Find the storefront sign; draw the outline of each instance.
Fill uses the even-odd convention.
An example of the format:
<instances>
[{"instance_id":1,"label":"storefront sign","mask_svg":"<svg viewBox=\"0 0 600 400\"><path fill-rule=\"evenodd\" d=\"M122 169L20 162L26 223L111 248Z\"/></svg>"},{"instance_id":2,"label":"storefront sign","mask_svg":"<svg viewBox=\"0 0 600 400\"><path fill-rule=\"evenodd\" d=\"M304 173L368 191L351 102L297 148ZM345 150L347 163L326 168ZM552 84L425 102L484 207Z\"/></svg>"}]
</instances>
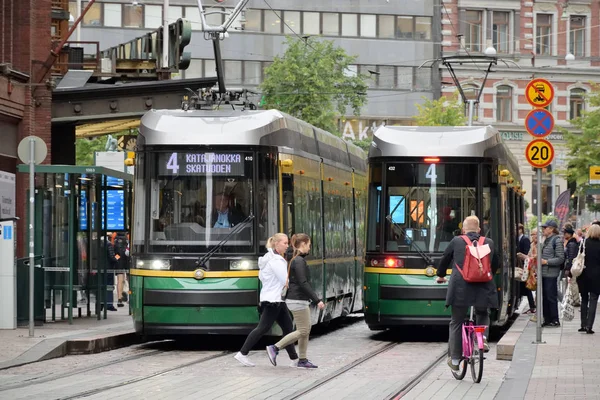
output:
<instances>
[{"instance_id":1,"label":"storefront sign","mask_svg":"<svg viewBox=\"0 0 600 400\"><path fill-rule=\"evenodd\" d=\"M11 173L0 171L0 218L13 218L16 216L15 212L16 196L15 198L16 181L16 175Z\"/></svg>"},{"instance_id":2,"label":"storefront sign","mask_svg":"<svg viewBox=\"0 0 600 400\"><path fill-rule=\"evenodd\" d=\"M531 137L527 136L525 138L526 132L513 131L500 131L503 140L512 141L520 141L524 139L528 141ZM546 137L547 140L565 140L562 134L553 133Z\"/></svg>"}]
</instances>

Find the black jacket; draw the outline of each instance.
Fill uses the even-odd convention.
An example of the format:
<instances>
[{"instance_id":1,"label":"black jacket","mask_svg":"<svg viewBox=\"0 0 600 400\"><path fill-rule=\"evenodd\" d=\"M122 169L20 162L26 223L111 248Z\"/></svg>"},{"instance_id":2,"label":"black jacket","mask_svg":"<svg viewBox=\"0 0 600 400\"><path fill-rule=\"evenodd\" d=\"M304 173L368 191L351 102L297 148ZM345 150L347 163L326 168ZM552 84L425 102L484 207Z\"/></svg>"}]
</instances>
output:
<instances>
[{"instance_id":1,"label":"black jacket","mask_svg":"<svg viewBox=\"0 0 600 400\"><path fill-rule=\"evenodd\" d=\"M313 289L310 284L310 271L305 259L305 255L299 255L292 260L290 268L289 284L287 298L291 300L308 300L318 304L321 300L317 293Z\"/></svg>"},{"instance_id":2,"label":"black jacket","mask_svg":"<svg viewBox=\"0 0 600 400\"><path fill-rule=\"evenodd\" d=\"M483 283L467 283L463 278L455 265L463 266L465 257L466 243L460 236L456 236L452 240L444 252L437 271L438 277L445 277L449 266L452 270L452 274L449 280L446 301L447 306L467 307L474 306L478 308L498 308L499 302L498 294L494 280ZM497 254L494 250L494 244L491 239L486 238L484 243L489 245L491 249L491 263L492 273L495 275L499 265ZM478 240L480 235L474 232L469 232L467 235L471 241Z\"/></svg>"},{"instance_id":3,"label":"black jacket","mask_svg":"<svg viewBox=\"0 0 600 400\"><path fill-rule=\"evenodd\" d=\"M577 283L579 284L580 292L591 292L600 294L600 239L587 239L585 239L585 268L581 276L577 278Z\"/></svg>"},{"instance_id":4,"label":"black jacket","mask_svg":"<svg viewBox=\"0 0 600 400\"><path fill-rule=\"evenodd\" d=\"M569 271L571 269L573 261L576 258L579 251L579 244L576 239L572 237L567 243L565 249L565 260L564 267L565 271Z\"/></svg>"},{"instance_id":5,"label":"black jacket","mask_svg":"<svg viewBox=\"0 0 600 400\"><path fill-rule=\"evenodd\" d=\"M230 225L230 227L234 227L236 225L240 223L246 218L242 212L234 208L229 208L228 215L228 221ZM212 214L211 217L211 221L209 225L210 227L214 227L218 219L218 213L215 209Z\"/></svg>"},{"instance_id":6,"label":"black jacket","mask_svg":"<svg viewBox=\"0 0 600 400\"><path fill-rule=\"evenodd\" d=\"M528 255L530 250L531 244L530 238L524 235L523 235L521 239L519 240L518 241L517 247L518 251L519 252L523 254Z\"/></svg>"}]
</instances>

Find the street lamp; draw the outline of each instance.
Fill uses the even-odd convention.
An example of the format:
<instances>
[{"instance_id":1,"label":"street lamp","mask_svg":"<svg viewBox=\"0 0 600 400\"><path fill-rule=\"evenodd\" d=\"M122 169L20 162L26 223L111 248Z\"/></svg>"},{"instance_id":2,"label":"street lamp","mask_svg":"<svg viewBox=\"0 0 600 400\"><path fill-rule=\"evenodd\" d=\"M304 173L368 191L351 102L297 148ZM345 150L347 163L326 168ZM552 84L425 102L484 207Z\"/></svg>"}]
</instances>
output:
<instances>
[{"instance_id":1,"label":"street lamp","mask_svg":"<svg viewBox=\"0 0 600 400\"><path fill-rule=\"evenodd\" d=\"M570 52L565 56L565 61L573 61L575 60L575 56Z\"/></svg>"},{"instance_id":2,"label":"street lamp","mask_svg":"<svg viewBox=\"0 0 600 400\"><path fill-rule=\"evenodd\" d=\"M488 56L495 56L497 53L496 49L492 46L488 46L484 51L484 54Z\"/></svg>"}]
</instances>

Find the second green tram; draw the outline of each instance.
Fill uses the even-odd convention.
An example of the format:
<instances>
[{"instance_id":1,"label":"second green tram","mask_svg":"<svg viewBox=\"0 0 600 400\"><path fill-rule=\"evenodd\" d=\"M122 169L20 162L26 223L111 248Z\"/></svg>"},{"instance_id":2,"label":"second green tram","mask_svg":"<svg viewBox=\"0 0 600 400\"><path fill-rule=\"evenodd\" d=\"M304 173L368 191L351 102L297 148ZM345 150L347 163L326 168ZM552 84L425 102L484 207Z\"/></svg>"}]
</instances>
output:
<instances>
[{"instance_id":1,"label":"second green tram","mask_svg":"<svg viewBox=\"0 0 600 400\"><path fill-rule=\"evenodd\" d=\"M498 293L500 308L492 311L492 324L503 325L518 306L518 284L513 278L516 259L517 224L524 221L524 200L519 186L520 178L518 164L496 129L489 126L467 127L434 127L392 126L380 128L375 132L368 159L368 204L366 228L366 252L364 282L365 320L371 329L377 330L406 325L444 325L450 322L450 309L445 308L447 285L435 283L436 265L452 238L461 234L462 221L469 215L477 215L481 222L481 232L493 240L501 265L495 277Z\"/></svg>"}]
</instances>

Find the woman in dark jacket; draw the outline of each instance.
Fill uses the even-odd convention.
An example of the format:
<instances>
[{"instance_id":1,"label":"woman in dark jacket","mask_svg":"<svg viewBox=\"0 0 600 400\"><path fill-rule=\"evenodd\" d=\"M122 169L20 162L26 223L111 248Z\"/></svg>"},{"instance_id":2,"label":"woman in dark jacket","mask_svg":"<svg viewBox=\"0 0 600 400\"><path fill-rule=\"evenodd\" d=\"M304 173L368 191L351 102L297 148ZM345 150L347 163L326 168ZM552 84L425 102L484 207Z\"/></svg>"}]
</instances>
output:
<instances>
[{"instance_id":1,"label":"woman in dark jacket","mask_svg":"<svg viewBox=\"0 0 600 400\"><path fill-rule=\"evenodd\" d=\"M586 331L589 335L594 333L593 328L600 289L600 225L592 225L587 232L587 237L584 244L585 248L585 268L581 276L577 278L577 281L582 298L581 307L581 327L580 332Z\"/></svg>"},{"instance_id":2,"label":"woman in dark jacket","mask_svg":"<svg viewBox=\"0 0 600 400\"><path fill-rule=\"evenodd\" d=\"M307 264L304 258L309 254L311 242L308 235L302 233L292 236L292 245L294 249L294 256L291 261L289 272L289 284L286 301L287 306L292 313L296 324L296 330L283 338L277 343L266 348L268 356L272 364L276 367L276 358L279 350L289 345L298 341L299 359L297 368L317 368L317 366L310 362L307 358L307 349L311 327L310 309L309 307L311 300L320 309L324 309L325 306L318 295L313 289L310 284L310 272Z\"/></svg>"}]
</instances>

